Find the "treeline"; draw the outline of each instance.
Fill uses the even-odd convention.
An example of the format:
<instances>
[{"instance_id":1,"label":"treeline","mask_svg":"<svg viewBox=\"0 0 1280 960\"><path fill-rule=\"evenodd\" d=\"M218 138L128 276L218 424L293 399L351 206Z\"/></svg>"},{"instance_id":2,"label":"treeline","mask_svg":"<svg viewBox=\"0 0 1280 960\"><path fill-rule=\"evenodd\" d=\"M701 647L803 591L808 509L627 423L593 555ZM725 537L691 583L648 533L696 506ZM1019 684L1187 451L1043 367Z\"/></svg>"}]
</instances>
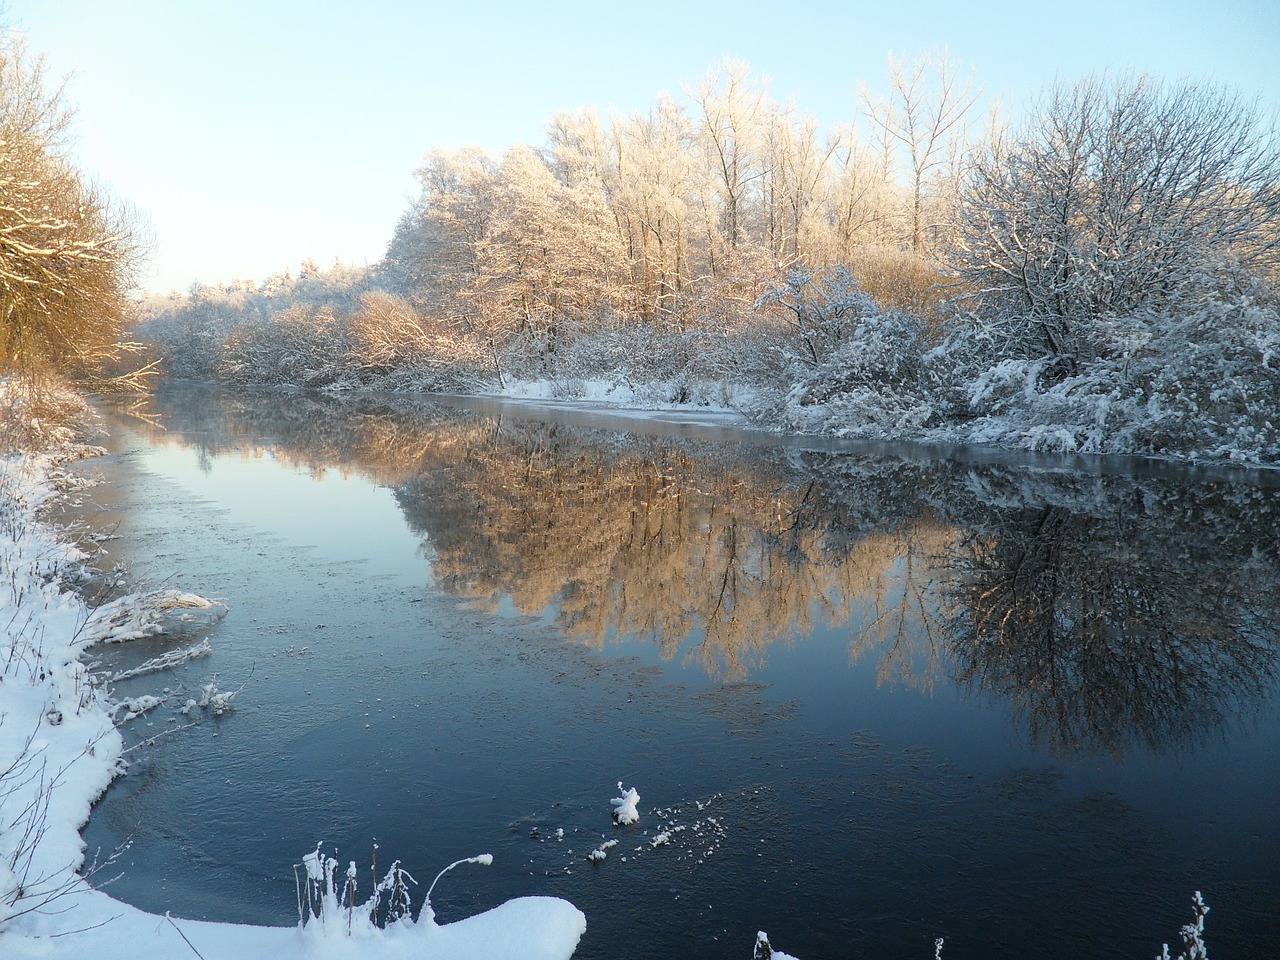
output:
<instances>
[{"instance_id":1,"label":"treeline","mask_svg":"<svg viewBox=\"0 0 1280 960\"><path fill-rule=\"evenodd\" d=\"M517 145L498 158L474 149L430 153L416 174L420 193L396 227L383 262L360 275L342 269L257 287L200 288L184 299L144 304L140 328L175 374L242 384L410 390L506 390L644 402L728 403L786 429L987 441L1041 449L1280 461L1280 310L1280 148L1256 105L1216 86L1101 76L1047 90L1015 131L991 123L975 137L972 83L941 55L891 65L887 97L863 96L865 133L819 130L816 121L774 101L743 64L727 62L687 89L684 103L663 96L646 112L603 119L593 110L557 114L542 148Z\"/></svg>"}]
</instances>

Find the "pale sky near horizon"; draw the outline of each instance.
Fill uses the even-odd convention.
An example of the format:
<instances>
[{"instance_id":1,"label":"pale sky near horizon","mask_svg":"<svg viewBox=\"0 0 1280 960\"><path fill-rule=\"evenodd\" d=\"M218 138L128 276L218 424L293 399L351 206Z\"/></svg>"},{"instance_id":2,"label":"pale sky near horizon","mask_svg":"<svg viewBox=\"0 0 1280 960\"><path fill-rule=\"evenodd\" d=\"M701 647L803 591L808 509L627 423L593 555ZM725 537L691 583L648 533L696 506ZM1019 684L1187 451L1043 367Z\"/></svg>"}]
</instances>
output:
<instances>
[{"instance_id":1,"label":"pale sky near horizon","mask_svg":"<svg viewBox=\"0 0 1280 960\"><path fill-rule=\"evenodd\" d=\"M427 150L475 143L497 152L519 141L541 146L554 111L596 105L602 113L645 111L663 89L676 96L727 55L748 61L776 98L815 116L823 130L858 118L858 82L884 90L887 53L909 58L946 44L952 59L973 68L987 96L1015 107L1049 83L1106 69L1221 82L1259 99L1269 112L1280 108L1280 3L1275 0L1091 0L969 4L931 0L880 2L642 0L626 6L595 2L370 2L359 4L305 0L0 0L0 21L23 33L31 50L44 53L53 76L71 74L66 97L77 109L74 131L80 167L134 207L149 224L153 247L139 284L148 291L184 290L194 281L259 280L311 258L322 264L376 262L414 191L413 172Z\"/></svg>"}]
</instances>

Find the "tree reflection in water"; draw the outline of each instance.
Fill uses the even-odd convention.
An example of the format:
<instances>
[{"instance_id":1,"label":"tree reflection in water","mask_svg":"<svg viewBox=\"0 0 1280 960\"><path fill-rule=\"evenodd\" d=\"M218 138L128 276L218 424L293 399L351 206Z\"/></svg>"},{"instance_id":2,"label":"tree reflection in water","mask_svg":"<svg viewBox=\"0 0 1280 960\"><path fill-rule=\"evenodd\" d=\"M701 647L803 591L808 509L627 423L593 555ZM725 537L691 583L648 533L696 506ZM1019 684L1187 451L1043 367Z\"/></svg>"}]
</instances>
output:
<instances>
[{"instance_id":1,"label":"tree reflection in water","mask_svg":"<svg viewBox=\"0 0 1280 960\"><path fill-rule=\"evenodd\" d=\"M1141 476L1110 476L1049 469L1030 460L1018 465L963 463L911 455L831 454L588 429L431 403L366 399L341 404L310 398L210 398L187 393L157 400L154 412L170 422L204 454L265 452L310 471L357 470L393 489L411 527L423 537L437 587L493 608L505 599L525 614L550 610L564 634L597 648L622 635L655 643L663 656L691 659L716 678L744 678L763 664L771 645L803 640L818 626L847 628L852 659L875 656L881 680L928 686L948 677L970 691L1007 699L1032 739L1066 752L1151 749L1195 742L1254 709L1275 676L1280 616L1280 499L1266 477L1206 477L1181 468L1145 468Z\"/></svg>"},{"instance_id":2,"label":"tree reflection in water","mask_svg":"<svg viewBox=\"0 0 1280 960\"><path fill-rule=\"evenodd\" d=\"M1002 510L971 526L948 561L945 612L958 682L1008 698L1035 739L1064 749L1089 748L1123 754L1134 740L1149 748L1194 741L1210 734L1257 695L1273 677L1277 654L1276 519L1248 510L1236 512L1223 499L1202 509L1149 510L1159 498L1146 497L1147 509L1126 495L1123 508L1090 513L1042 503ZM1105 496L1094 504L1095 511L1114 500Z\"/></svg>"}]
</instances>

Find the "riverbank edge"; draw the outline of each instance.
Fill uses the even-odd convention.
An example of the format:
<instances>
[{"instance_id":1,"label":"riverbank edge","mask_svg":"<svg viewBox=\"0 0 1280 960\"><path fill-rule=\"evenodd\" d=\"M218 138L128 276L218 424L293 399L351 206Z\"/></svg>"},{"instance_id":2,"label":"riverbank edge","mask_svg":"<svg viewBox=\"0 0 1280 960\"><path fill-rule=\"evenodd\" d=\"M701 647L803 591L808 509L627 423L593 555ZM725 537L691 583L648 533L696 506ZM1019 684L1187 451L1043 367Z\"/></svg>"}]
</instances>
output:
<instances>
[{"instance_id":1,"label":"riverbank edge","mask_svg":"<svg viewBox=\"0 0 1280 960\"><path fill-rule=\"evenodd\" d=\"M243 399L261 396L313 397L338 404L371 402L404 403L457 402L498 405L536 417L540 409L583 418L580 424L626 431L630 425L652 423L683 430L726 427L750 431L765 443L829 453L897 454L976 463L1021 463L1024 457L1034 457L1054 469L1096 474L1140 474L1170 467L1182 469L1207 479L1238 480L1280 486L1280 463L1241 462L1225 458L1194 458L1133 453L1042 450L984 440L953 436L943 429L890 436L796 430L763 421L747 411L726 404L654 403L594 395L560 396L545 388L547 381L538 381L539 389L524 390L525 383L509 383L506 388L489 391L434 391L394 390L383 387L321 388L286 385L237 385L198 379L161 379L154 392L205 390Z\"/></svg>"},{"instance_id":2,"label":"riverbank edge","mask_svg":"<svg viewBox=\"0 0 1280 960\"><path fill-rule=\"evenodd\" d=\"M448 399L490 400L553 409L600 413L633 420L654 419L671 423L719 422L802 443L899 446L906 445L952 452L962 449L978 452L985 458L1024 455L1057 458L1079 469L1084 463L1173 465L1234 473L1256 473L1280 477L1280 461L1259 460L1236 455L1087 448L1076 444L1047 442L1060 434L1042 426L1027 432L1015 417L988 416L931 427L910 423L889 429L883 423L831 425L827 403L804 406L805 417L784 417L787 398L743 387L730 390L723 383L697 393L702 398L680 401L652 399L671 393L668 383L656 382L622 387L607 380L511 380L491 383L488 389L442 390L391 387L385 384L313 386L290 384L238 384L212 380L161 378L155 389L166 390L166 384L207 388L245 397L257 394L315 395L339 401L359 398Z\"/></svg>"}]
</instances>

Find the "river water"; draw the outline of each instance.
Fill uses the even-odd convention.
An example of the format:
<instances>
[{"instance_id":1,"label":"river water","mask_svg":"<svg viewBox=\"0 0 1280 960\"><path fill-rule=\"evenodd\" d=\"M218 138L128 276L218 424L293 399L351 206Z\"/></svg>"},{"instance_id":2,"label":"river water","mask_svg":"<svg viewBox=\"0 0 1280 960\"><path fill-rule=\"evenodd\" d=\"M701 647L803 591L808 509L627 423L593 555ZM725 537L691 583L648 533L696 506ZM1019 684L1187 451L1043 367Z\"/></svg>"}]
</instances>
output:
<instances>
[{"instance_id":1,"label":"river water","mask_svg":"<svg viewBox=\"0 0 1280 960\"><path fill-rule=\"evenodd\" d=\"M131 414L111 413L110 455L85 468L106 478L77 509L102 542L99 566L120 566L134 585L175 586L224 599L227 616L181 634L98 651L103 674L206 639L213 652L176 670L116 683L116 696L167 692L167 704L126 724L131 766L99 803L85 833L91 852L121 848L112 895L151 910L207 919L285 924L297 920L294 866L317 842L358 865L365 895L376 843L379 871L398 858L425 887L447 862L488 851L494 865L459 867L432 897L442 923L523 894L564 896L588 916L580 958L749 957L757 929L797 957L929 957L941 936L947 958L1153 956L1191 919L1191 894L1204 891L1214 960L1280 953L1280 636L1280 479L1275 474L772 438L707 415L628 419L590 411L463 399L338 401L170 389ZM179 712L209 682L237 693L231 713ZM641 793L639 824L619 829L609 818L619 781ZM586 857L613 838L604 860Z\"/></svg>"}]
</instances>

